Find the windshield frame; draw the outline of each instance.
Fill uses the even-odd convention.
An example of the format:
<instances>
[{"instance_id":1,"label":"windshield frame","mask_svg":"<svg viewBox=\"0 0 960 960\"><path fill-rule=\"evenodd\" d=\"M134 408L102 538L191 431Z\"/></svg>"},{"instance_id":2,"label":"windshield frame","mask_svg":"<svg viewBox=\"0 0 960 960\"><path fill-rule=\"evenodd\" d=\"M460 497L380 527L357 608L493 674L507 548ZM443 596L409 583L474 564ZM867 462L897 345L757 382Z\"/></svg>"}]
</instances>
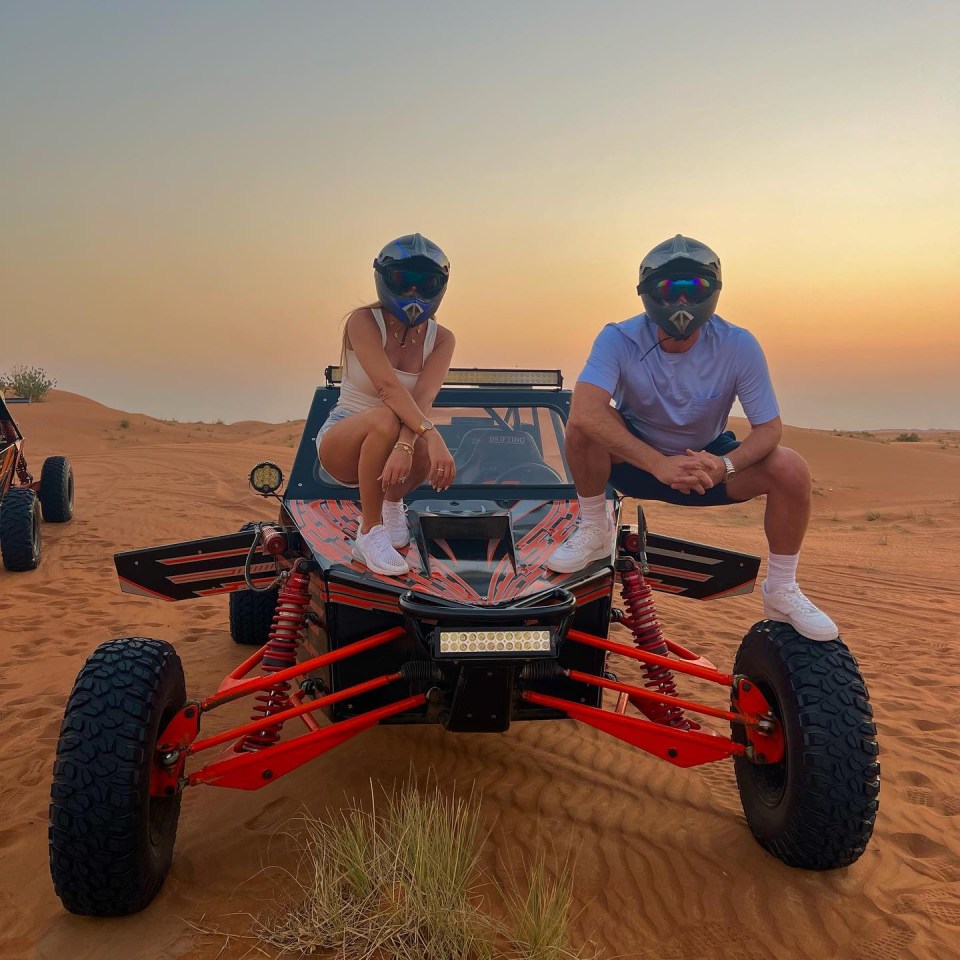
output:
<instances>
[{"instance_id":1,"label":"windshield frame","mask_svg":"<svg viewBox=\"0 0 960 960\"><path fill-rule=\"evenodd\" d=\"M326 482L318 469L319 463L316 451L316 436L339 397L339 387L335 386L317 386L283 500L326 500L359 501L358 488ZM441 389L433 405L434 409L467 408L491 411L536 408L555 414L550 421L565 429L568 421L572 392L564 389L523 387L499 388L483 386L479 387L445 387ZM572 481L561 483L512 483L508 485L480 484L456 484L439 495L428 486L423 485L409 492L404 499L409 503L421 500L476 500L512 502L518 500L576 500L576 491ZM557 437L561 455L566 466L561 437Z\"/></svg>"}]
</instances>

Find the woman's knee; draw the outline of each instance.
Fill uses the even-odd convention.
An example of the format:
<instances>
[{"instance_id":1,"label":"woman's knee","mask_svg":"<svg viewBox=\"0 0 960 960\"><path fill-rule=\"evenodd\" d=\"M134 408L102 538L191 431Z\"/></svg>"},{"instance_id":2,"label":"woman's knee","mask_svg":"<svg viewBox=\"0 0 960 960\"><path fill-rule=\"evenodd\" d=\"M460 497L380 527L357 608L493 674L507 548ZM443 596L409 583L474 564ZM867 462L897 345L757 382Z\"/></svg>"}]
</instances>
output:
<instances>
[{"instance_id":1,"label":"woman's knee","mask_svg":"<svg viewBox=\"0 0 960 960\"><path fill-rule=\"evenodd\" d=\"M388 407L384 406L369 412L368 418L368 433L372 433L382 437L396 439L399 435L401 427L400 418Z\"/></svg>"}]
</instances>

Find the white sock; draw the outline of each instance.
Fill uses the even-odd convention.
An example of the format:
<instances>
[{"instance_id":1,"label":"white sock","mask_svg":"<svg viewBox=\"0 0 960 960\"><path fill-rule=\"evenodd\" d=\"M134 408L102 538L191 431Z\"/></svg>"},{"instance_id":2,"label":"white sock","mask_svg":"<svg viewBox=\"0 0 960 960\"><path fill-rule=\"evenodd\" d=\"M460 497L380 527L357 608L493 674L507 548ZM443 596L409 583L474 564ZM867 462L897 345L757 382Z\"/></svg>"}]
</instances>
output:
<instances>
[{"instance_id":1,"label":"white sock","mask_svg":"<svg viewBox=\"0 0 960 960\"><path fill-rule=\"evenodd\" d=\"M382 516L385 521L389 518L400 519L404 517L404 505L402 501L391 501L384 499L382 506Z\"/></svg>"},{"instance_id":2,"label":"white sock","mask_svg":"<svg viewBox=\"0 0 960 960\"><path fill-rule=\"evenodd\" d=\"M766 585L768 592L783 586L789 586L796 583L796 575L799 559L799 554L789 555L778 555L772 553L768 555L768 567Z\"/></svg>"},{"instance_id":3,"label":"white sock","mask_svg":"<svg viewBox=\"0 0 960 960\"><path fill-rule=\"evenodd\" d=\"M580 508L580 515L584 523L596 526L603 530L608 530L607 502L604 494L593 497L586 497L578 496Z\"/></svg>"}]
</instances>

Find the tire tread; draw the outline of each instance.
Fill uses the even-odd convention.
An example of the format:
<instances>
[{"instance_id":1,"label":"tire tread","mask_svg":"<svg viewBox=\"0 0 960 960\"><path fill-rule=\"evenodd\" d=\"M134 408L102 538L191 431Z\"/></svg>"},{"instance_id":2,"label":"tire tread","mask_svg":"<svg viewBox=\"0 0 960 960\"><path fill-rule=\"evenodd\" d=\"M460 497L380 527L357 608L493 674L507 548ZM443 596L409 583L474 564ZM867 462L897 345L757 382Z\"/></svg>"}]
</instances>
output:
<instances>
[{"instance_id":1,"label":"tire tread","mask_svg":"<svg viewBox=\"0 0 960 960\"><path fill-rule=\"evenodd\" d=\"M59 456L45 458L42 466L39 496L44 520L53 523L65 523L73 518L73 505L70 493L72 482L72 468L67 458Z\"/></svg>"},{"instance_id":2,"label":"tire tread","mask_svg":"<svg viewBox=\"0 0 960 960\"><path fill-rule=\"evenodd\" d=\"M35 569L40 565L39 549L35 560L34 534L40 537L39 529L34 526L34 512L39 509L35 492L31 489L18 487L10 489L0 502L0 552L6 570L21 572Z\"/></svg>"},{"instance_id":3,"label":"tire tread","mask_svg":"<svg viewBox=\"0 0 960 960\"><path fill-rule=\"evenodd\" d=\"M277 589L264 592L258 592L250 590L237 591L229 594L229 624L231 638L239 645L263 646L269 638L279 593Z\"/></svg>"},{"instance_id":4,"label":"tire tread","mask_svg":"<svg viewBox=\"0 0 960 960\"><path fill-rule=\"evenodd\" d=\"M756 655L758 645L767 644L793 695L797 726L801 734L800 769L794 771L792 811L779 835L771 836L758 832L744 803L750 827L760 844L788 865L812 869L831 869L852 864L863 854L872 835L879 806L879 766L875 724L867 690L856 660L840 639L823 643L802 637L788 624L762 620L748 633L737 656L734 673L751 676L743 662ZM736 760L737 780L749 775L750 760Z\"/></svg>"},{"instance_id":5,"label":"tire tread","mask_svg":"<svg viewBox=\"0 0 960 960\"><path fill-rule=\"evenodd\" d=\"M68 911L91 916L118 916L136 912L146 906L160 889L169 867L169 858L144 862L141 849L142 831L149 829L142 792L149 789L152 743L148 742L152 727L159 719L157 696L172 685L172 699L184 702L182 670L178 655L168 643L147 638L130 638L103 643L86 661L70 694L60 732L51 793L48 840L51 872L56 892ZM180 796L176 797L171 834L163 841L172 854Z\"/></svg>"}]
</instances>

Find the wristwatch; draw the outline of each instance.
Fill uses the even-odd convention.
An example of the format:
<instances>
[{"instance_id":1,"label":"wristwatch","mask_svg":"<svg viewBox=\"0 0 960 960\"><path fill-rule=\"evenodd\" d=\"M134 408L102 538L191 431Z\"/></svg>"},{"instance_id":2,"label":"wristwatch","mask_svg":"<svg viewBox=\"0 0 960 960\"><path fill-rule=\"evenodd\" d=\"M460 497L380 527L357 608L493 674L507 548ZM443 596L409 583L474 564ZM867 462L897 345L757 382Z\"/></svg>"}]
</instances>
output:
<instances>
[{"instance_id":1,"label":"wristwatch","mask_svg":"<svg viewBox=\"0 0 960 960\"><path fill-rule=\"evenodd\" d=\"M731 460L728 456L722 456L720 457L726 469L726 474L723 482L727 483L735 476L736 472L735 468Z\"/></svg>"},{"instance_id":2,"label":"wristwatch","mask_svg":"<svg viewBox=\"0 0 960 960\"><path fill-rule=\"evenodd\" d=\"M434 424L431 420L424 418L423 420L416 430L418 437L423 437L427 431L434 429Z\"/></svg>"}]
</instances>

